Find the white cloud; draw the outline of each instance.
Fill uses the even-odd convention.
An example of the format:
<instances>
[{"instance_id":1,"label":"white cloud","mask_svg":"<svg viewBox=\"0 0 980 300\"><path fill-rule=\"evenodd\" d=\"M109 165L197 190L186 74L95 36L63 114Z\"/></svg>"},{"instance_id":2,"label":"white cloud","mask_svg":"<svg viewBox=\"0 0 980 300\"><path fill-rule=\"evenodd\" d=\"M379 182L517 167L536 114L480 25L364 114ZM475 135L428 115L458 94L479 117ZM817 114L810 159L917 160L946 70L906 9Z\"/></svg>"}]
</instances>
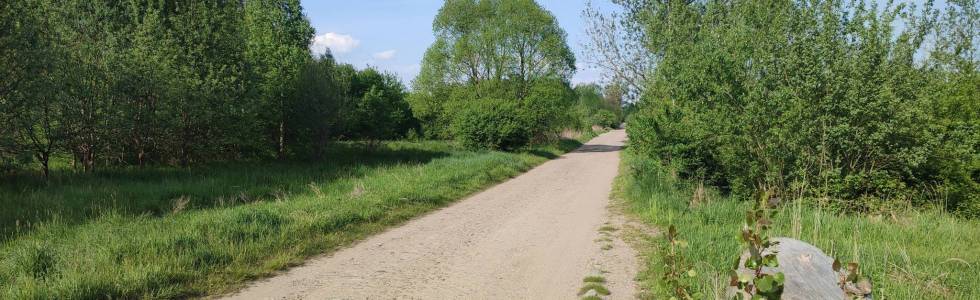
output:
<instances>
[{"instance_id":1,"label":"white cloud","mask_svg":"<svg viewBox=\"0 0 980 300\"><path fill-rule=\"evenodd\" d=\"M348 53L360 45L360 41L349 35L340 34L332 32L329 32L324 34L315 36L310 47L312 52L317 55L325 53L328 48L334 53L337 54Z\"/></svg>"},{"instance_id":2,"label":"white cloud","mask_svg":"<svg viewBox=\"0 0 980 300\"><path fill-rule=\"evenodd\" d=\"M388 51L379 52L374 54L373 57L378 60L388 60L393 59L396 53L396 50L386 50Z\"/></svg>"}]
</instances>

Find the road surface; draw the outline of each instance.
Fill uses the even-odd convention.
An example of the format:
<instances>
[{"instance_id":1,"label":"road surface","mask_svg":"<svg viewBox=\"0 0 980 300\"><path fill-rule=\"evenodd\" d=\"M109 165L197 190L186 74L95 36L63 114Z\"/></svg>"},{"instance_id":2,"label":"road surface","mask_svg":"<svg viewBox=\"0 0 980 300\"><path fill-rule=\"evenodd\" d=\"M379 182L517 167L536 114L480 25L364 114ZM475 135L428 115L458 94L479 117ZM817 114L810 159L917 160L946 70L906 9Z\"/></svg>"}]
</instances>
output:
<instances>
[{"instance_id":1,"label":"road surface","mask_svg":"<svg viewBox=\"0 0 980 300\"><path fill-rule=\"evenodd\" d=\"M256 282L227 298L232 299L576 299L584 277L599 274L607 279L606 287L612 292L606 299L630 299L634 297L637 260L634 251L616 235L616 217L607 208L611 186L619 165L619 153L627 136L621 129L600 135L577 150L545 163L519 176L451 205L364 240L350 247L309 261L278 276Z\"/></svg>"}]
</instances>

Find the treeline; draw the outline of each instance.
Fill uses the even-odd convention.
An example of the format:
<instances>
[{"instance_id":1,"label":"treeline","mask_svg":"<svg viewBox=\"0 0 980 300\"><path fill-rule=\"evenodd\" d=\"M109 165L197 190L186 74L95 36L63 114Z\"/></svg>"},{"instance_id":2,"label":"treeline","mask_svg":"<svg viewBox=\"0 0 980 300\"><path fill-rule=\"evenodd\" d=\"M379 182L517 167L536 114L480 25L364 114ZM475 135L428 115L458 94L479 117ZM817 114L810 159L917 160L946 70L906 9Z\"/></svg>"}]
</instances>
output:
<instances>
[{"instance_id":1,"label":"treeline","mask_svg":"<svg viewBox=\"0 0 980 300\"><path fill-rule=\"evenodd\" d=\"M519 148L531 142L552 139L558 136L563 129L583 129L591 127L590 119L601 110L616 115L621 98L615 92L609 93L615 107L594 105L592 100L580 101L580 96L590 100L591 94L578 95L568 82L575 70L575 58L566 41L566 34L559 26L554 16L532 0L448 0L440 10L432 24L436 40L426 52L420 73L413 84L414 91L409 98L414 113L422 125L424 136L431 138L454 138L469 146L506 149ZM600 93L595 88L587 88L588 93ZM576 106L589 106L576 112Z\"/></svg>"},{"instance_id":2,"label":"treeline","mask_svg":"<svg viewBox=\"0 0 980 300\"><path fill-rule=\"evenodd\" d=\"M142 1L22 0L0 2L0 147L0 171L39 164L46 176L52 159L58 158L80 169L92 170L99 166L143 165L152 163L180 165L219 160L257 159L293 156L322 156L326 141L343 138L378 140L403 136L415 125L405 98L406 88L393 76L337 64L329 54L313 58L308 48L314 32L303 12L299 0L206 1L154 0Z\"/></svg>"},{"instance_id":3,"label":"treeline","mask_svg":"<svg viewBox=\"0 0 980 300\"><path fill-rule=\"evenodd\" d=\"M932 204L969 215L980 215L980 52L980 15L976 1L950 1L942 8L904 4L880 6L859 1L624 1L625 19L643 30L645 50L655 63L637 111L633 113L628 127L632 150L680 168L683 176L708 183L739 195L764 194L779 198L809 198L859 211L879 209L895 203Z\"/></svg>"}]
</instances>

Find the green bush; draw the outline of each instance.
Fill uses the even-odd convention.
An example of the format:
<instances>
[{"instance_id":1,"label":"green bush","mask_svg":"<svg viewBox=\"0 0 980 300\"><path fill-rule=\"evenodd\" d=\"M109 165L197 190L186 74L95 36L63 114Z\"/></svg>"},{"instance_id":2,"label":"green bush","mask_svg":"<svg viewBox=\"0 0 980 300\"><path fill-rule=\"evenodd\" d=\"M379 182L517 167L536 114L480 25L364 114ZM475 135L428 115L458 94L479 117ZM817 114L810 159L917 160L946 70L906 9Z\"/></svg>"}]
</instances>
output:
<instances>
[{"instance_id":1,"label":"green bush","mask_svg":"<svg viewBox=\"0 0 980 300\"><path fill-rule=\"evenodd\" d=\"M570 109L575 101L575 93L569 86L567 82L557 79L550 78L534 81L527 96L522 102L522 111L531 118L532 124L531 130L536 141L556 137L563 128L575 127L575 121L570 113Z\"/></svg>"},{"instance_id":2,"label":"green bush","mask_svg":"<svg viewBox=\"0 0 980 300\"><path fill-rule=\"evenodd\" d=\"M502 149L512 150L527 145L534 134L533 129L533 120L527 112L523 110L518 102L505 100L491 99L474 100L466 104L458 113L453 123L453 130L456 138L460 143L469 148Z\"/></svg>"},{"instance_id":3,"label":"green bush","mask_svg":"<svg viewBox=\"0 0 980 300\"><path fill-rule=\"evenodd\" d=\"M875 210L899 202L934 205L973 214L980 177L980 135L976 134L980 108L976 97L980 81L976 31L968 31L980 15L975 5L952 3L941 12L919 11L908 6L870 7L859 1L853 3L827 2L811 5L796 1L768 3L750 2L647 2L627 11L647 11L670 16L636 17L637 27L654 31L643 35L658 63L635 111L631 116L628 128L632 149L679 167L680 176L697 179L743 196L763 192L791 197L811 197L831 200L837 206L850 210ZM930 35L938 41L933 48L922 42ZM901 27L897 23L918 24Z\"/></svg>"},{"instance_id":4,"label":"green bush","mask_svg":"<svg viewBox=\"0 0 980 300\"><path fill-rule=\"evenodd\" d=\"M606 110L599 110L591 116L592 121L592 125L595 125L607 128L616 128L619 122L616 116L613 112Z\"/></svg>"}]
</instances>

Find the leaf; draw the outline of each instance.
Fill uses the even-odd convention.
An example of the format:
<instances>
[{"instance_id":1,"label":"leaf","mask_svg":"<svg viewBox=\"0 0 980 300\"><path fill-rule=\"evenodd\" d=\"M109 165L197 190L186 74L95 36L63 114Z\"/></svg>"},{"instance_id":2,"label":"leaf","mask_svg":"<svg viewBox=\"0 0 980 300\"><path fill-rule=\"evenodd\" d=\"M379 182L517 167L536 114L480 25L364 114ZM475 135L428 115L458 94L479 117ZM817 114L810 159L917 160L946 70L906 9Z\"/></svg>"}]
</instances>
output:
<instances>
[{"instance_id":1,"label":"leaf","mask_svg":"<svg viewBox=\"0 0 980 300\"><path fill-rule=\"evenodd\" d=\"M783 285L785 281L785 277L784 273L780 272L779 272L774 275L774 279L778 286L782 286Z\"/></svg>"},{"instance_id":2,"label":"leaf","mask_svg":"<svg viewBox=\"0 0 980 300\"><path fill-rule=\"evenodd\" d=\"M755 284L757 288L760 292L766 293L770 292L773 288L774 281L772 277L769 275L764 275L761 277L756 279Z\"/></svg>"},{"instance_id":3,"label":"leaf","mask_svg":"<svg viewBox=\"0 0 980 300\"><path fill-rule=\"evenodd\" d=\"M769 254L764 257L763 262L765 266L772 267L774 268L779 266L778 260L777 256L773 254Z\"/></svg>"},{"instance_id":4,"label":"leaf","mask_svg":"<svg viewBox=\"0 0 980 300\"><path fill-rule=\"evenodd\" d=\"M841 264L839 260L835 258L835 259L832 265L832 268L835 272L839 272L841 267Z\"/></svg>"},{"instance_id":5,"label":"leaf","mask_svg":"<svg viewBox=\"0 0 980 300\"><path fill-rule=\"evenodd\" d=\"M747 283L751 281L752 279L751 275L750 274L742 273L738 273L738 281L743 283Z\"/></svg>"}]
</instances>

